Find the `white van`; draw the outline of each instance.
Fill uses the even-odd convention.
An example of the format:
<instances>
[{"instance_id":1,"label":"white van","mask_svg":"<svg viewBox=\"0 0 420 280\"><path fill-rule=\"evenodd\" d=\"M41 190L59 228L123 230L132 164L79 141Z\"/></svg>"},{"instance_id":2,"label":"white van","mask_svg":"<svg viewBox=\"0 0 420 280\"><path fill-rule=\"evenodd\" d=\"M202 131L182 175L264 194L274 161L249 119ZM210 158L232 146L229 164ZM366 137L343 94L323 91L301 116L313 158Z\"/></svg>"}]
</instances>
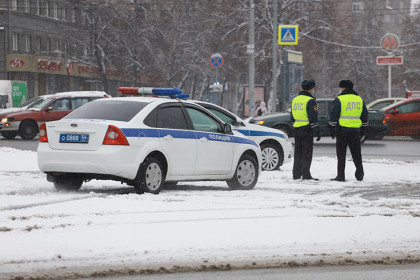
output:
<instances>
[{"instance_id":1,"label":"white van","mask_svg":"<svg viewBox=\"0 0 420 280\"><path fill-rule=\"evenodd\" d=\"M0 109L15 107L19 106L27 101L27 81L4 80L0 80Z\"/></svg>"}]
</instances>

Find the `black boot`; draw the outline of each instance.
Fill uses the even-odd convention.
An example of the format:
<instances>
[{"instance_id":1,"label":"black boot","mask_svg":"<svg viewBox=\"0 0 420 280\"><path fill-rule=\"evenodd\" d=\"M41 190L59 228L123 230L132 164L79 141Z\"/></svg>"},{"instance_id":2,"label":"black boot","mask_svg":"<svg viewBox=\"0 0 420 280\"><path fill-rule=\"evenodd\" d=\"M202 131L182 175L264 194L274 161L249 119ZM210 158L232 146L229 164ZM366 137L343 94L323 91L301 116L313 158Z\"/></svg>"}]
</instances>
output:
<instances>
[{"instance_id":1,"label":"black boot","mask_svg":"<svg viewBox=\"0 0 420 280\"><path fill-rule=\"evenodd\" d=\"M346 180L344 178L336 177L329 180L334 181L338 181L343 182Z\"/></svg>"}]
</instances>

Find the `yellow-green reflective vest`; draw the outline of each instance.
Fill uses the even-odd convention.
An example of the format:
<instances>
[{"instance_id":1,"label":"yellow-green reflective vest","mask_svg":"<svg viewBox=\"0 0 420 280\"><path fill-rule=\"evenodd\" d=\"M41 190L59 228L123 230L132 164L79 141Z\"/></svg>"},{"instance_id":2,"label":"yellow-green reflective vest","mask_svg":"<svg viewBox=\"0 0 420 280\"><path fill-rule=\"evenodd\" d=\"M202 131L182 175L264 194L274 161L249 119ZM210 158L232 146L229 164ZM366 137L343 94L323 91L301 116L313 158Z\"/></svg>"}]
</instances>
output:
<instances>
[{"instance_id":1,"label":"yellow-green reflective vest","mask_svg":"<svg viewBox=\"0 0 420 280\"><path fill-rule=\"evenodd\" d=\"M309 100L314 98L304 95L299 95L293 99L292 104L292 114L295 121L293 124L294 127L301 127L309 124L309 122L307 110L307 104Z\"/></svg>"},{"instance_id":2,"label":"yellow-green reflective vest","mask_svg":"<svg viewBox=\"0 0 420 280\"><path fill-rule=\"evenodd\" d=\"M347 94L338 96L341 103L341 112L340 116L339 121L340 126L344 127L355 128L361 128L362 122L360 118L362 113L363 107L363 101L361 97L357 95L351 94Z\"/></svg>"}]
</instances>

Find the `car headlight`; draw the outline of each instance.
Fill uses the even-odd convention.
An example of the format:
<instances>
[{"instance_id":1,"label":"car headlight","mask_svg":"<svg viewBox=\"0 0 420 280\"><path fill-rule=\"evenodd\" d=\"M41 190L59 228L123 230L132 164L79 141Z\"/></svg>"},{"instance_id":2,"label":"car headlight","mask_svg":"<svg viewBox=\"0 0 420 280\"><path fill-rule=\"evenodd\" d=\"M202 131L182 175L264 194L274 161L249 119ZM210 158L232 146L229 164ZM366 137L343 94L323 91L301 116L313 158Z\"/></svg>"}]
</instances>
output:
<instances>
[{"instance_id":1,"label":"car headlight","mask_svg":"<svg viewBox=\"0 0 420 280\"><path fill-rule=\"evenodd\" d=\"M4 123L2 124L7 123L15 120L13 119L15 118L9 118L5 117L7 118L3 118L1 119L1 123Z\"/></svg>"}]
</instances>

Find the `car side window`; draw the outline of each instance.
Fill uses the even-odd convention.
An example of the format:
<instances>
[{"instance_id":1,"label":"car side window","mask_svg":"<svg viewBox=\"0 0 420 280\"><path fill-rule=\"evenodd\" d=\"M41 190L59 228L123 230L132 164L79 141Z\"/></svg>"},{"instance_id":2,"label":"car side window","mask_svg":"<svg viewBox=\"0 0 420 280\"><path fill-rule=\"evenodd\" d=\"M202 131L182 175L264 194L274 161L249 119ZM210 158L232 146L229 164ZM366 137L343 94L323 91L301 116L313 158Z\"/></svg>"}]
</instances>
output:
<instances>
[{"instance_id":1,"label":"car side window","mask_svg":"<svg viewBox=\"0 0 420 280\"><path fill-rule=\"evenodd\" d=\"M150 127L157 127L157 120L158 112L158 108L156 108L151 111L144 120L144 124Z\"/></svg>"},{"instance_id":2,"label":"car side window","mask_svg":"<svg viewBox=\"0 0 420 280\"><path fill-rule=\"evenodd\" d=\"M406 113L410 113L415 112L415 106L414 102L408 102L410 103L406 103L399 106L394 109L397 110L398 110L399 114Z\"/></svg>"},{"instance_id":3,"label":"car side window","mask_svg":"<svg viewBox=\"0 0 420 280\"><path fill-rule=\"evenodd\" d=\"M219 123L214 119L202 112L196 109L192 108L186 108L192 122L194 129L197 130L211 132L222 132L222 129Z\"/></svg>"},{"instance_id":4,"label":"car side window","mask_svg":"<svg viewBox=\"0 0 420 280\"><path fill-rule=\"evenodd\" d=\"M70 110L70 100L66 98L61 98L63 99L58 99L54 101L51 105L51 106L55 112L56 111Z\"/></svg>"},{"instance_id":5,"label":"car side window","mask_svg":"<svg viewBox=\"0 0 420 280\"><path fill-rule=\"evenodd\" d=\"M220 111L212 108L209 108L207 109L219 118L224 122L232 125L236 123L236 119L232 118L231 116L227 115Z\"/></svg>"},{"instance_id":6,"label":"car side window","mask_svg":"<svg viewBox=\"0 0 420 280\"><path fill-rule=\"evenodd\" d=\"M414 108L413 112L420 112L420 102L413 102L414 104Z\"/></svg>"},{"instance_id":7,"label":"car side window","mask_svg":"<svg viewBox=\"0 0 420 280\"><path fill-rule=\"evenodd\" d=\"M72 107L73 110L78 108L83 105L89 102L90 100L89 98L85 97L76 97L78 98L73 98L71 103Z\"/></svg>"},{"instance_id":8,"label":"car side window","mask_svg":"<svg viewBox=\"0 0 420 280\"><path fill-rule=\"evenodd\" d=\"M157 127L162 128L183 129L188 129L188 125L182 110L181 106L170 106L166 107L163 107L159 108L158 112L157 121Z\"/></svg>"}]
</instances>

